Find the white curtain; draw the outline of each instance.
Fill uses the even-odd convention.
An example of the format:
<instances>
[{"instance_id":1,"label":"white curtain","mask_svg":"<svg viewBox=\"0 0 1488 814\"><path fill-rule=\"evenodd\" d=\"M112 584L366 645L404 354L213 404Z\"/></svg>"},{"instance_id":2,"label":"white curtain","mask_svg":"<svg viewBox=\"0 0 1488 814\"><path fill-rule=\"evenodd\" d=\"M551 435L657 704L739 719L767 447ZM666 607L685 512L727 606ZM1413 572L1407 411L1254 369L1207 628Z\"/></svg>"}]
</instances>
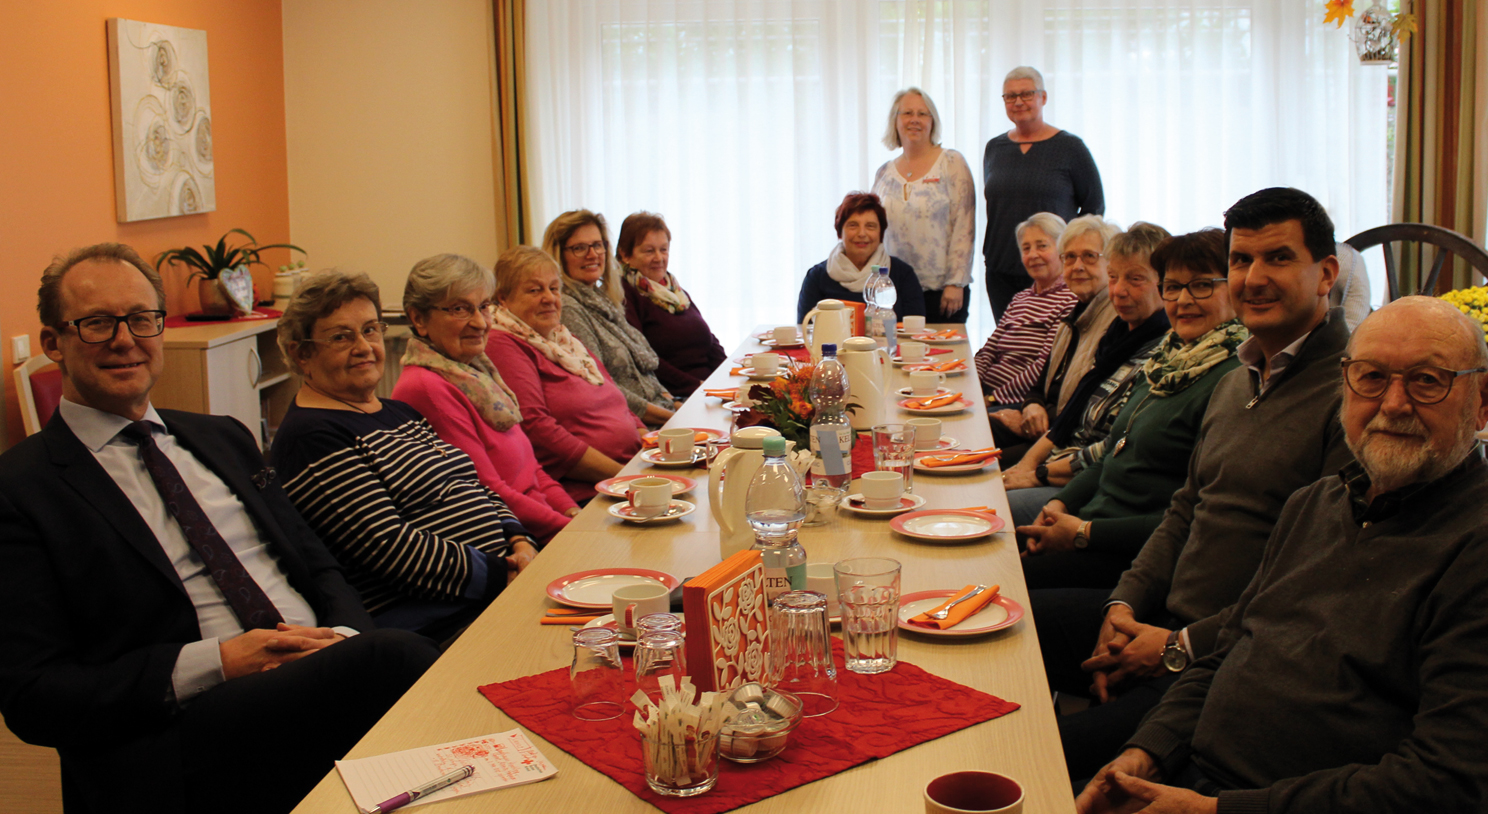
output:
<instances>
[{"instance_id":1,"label":"white curtain","mask_svg":"<svg viewBox=\"0 0 1488 814\"><path fill-rule=\"evenodd\" d=\"M870 187L874 171L893 154L880 144L893 92L917 84L934 99L942 116L942 145L962 152L977 177L979 222L971 331L974 344L992 330L980 255L982 227L981 156L986 141L1009 128L1000 97L1003 76L1017 64L1039 67L1049 88L1045 119L1084 138L1102 171L1108 216L1124 226L1145 219L1178 233L1220 223L1223 211L1240 196L1270 185L1306 189L1328 206L1341 239L1386 220L1385 69L1360 66L1347 32L1322 24L1322 4L1293 0L681 0L545 0L527 5L529 131L535 222L544 224L565 210L584 207L606 214L614 233L627 213L643 209L664 214L673 235L671 267L728 348L754 324L792 321L801 278L834 245L833 212L845 193Z\"/></svg>"}]
</instances>

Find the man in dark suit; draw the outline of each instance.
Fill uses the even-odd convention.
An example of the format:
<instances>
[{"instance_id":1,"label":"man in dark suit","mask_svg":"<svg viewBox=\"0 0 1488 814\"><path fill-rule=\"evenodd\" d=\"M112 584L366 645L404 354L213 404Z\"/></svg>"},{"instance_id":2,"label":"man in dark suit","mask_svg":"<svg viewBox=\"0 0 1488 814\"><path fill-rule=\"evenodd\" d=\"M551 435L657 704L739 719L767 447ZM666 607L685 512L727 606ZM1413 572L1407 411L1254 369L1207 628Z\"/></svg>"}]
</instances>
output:
<instances>
[{"instance_id":1,"label":"man in dark suit","mask_svg":"<svg viewBox=\"0 0 1488 814\"><path fill-rule=\"evenodd\" d=\"M333 558L292 507L243 425L229 418L152 409L148 396L163 367L164 292L158 275L128 246L101 243L58 259L44 272L39 297L42 347L63 372L63 402L45 429L0 457L0 708L10 729L27 742L57 747L61 758L67 811L111 810L287 812L438 657L432 642L400 631L377 631Z\"/></svg>"}]
</instances>

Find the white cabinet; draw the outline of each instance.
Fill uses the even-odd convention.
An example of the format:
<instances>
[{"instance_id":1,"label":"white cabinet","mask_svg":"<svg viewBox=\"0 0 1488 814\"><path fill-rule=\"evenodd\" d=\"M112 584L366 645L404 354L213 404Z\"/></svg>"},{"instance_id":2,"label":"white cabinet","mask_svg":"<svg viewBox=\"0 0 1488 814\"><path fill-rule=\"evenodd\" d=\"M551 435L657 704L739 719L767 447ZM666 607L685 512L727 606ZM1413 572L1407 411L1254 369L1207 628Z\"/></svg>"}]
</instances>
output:
<instances>
[{"instance_id":1,"label":"white cabinet","mask_svg":"<svg viewBox=\"0 0 1488 814\"><path fill-rule=\"evenodd\" d=\"M294 394L295 386L276 344L277 318L253 321L206 324L167 329L164 336L165 359L164 372L152 392L152 402L156 407L232 416L244 423L263 444L271 437Z\"/></svg>"}]
</instances>

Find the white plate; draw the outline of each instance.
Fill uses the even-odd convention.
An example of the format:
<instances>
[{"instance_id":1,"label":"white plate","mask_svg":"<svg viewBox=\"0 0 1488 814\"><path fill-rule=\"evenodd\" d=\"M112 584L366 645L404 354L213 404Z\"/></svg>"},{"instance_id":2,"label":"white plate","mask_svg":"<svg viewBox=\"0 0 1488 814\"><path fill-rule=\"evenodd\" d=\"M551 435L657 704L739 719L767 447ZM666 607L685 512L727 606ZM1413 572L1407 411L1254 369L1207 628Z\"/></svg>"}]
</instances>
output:
<instances>
[{"instance_id":1,"label":"white plate","mask_svg":"<svg viewBox=\"0 0 1488 814\"><path fill-rule=\"evenodd\" d=\"M613 504L607 509L610 515L630 523L643 525L667 522L678 520L694 512L696 508L694 504L683 500L673 499L670 504L666 513L658 516L650 517L640 517L633 514L633 508L628 501Z\"/></svg>"},{"instance_id":2,"label":"white plate","mask_svg":"<svg viewBox=\"0 0 1488 814\"><path fill-rule=\"evenodd\" d=\"M948 394L956 391L942 386L937 388L937 392L928 396L921 396L914 393L912 386L905 386L895 391L899 396L922 398L939 396Z\"/></svg>"},{"instance_id":3,"label":"white plate","mask_svg":"<svg viewBox=\"0 0 1488 814\"><path fill-rule=\"evenodd\" d=\"M644 568L602 568L577 572L553 580L547 587L546 592L549 597L562 604L574 607L597 609L609 609L612 605L612 593L624 586L661 584L671 590L680 585L680 579L668 573Z\"/></svg>"},{"instance_id":4,"label":"white plate","mask_svg":"<svg viewBox=\"0 0 1488 814\"><path fill-rule=\"evenodd\" d=\"M853 505L852 500L862 501L862 494L850 494L838 505L851 512L868 516L890 516L919 509L926 503L925 498L911 493L902 495L900 505L889 509L870 509L863 505Z\"/></svg>"},{"instance_id":5,"label":"white plate","mask_svg":"<svg viewBox=\"0 0 1488 814\"><path fill-rule=\"evenodd\" d=\"M793 343L781 345L777 344L773 336L769 335L760 337L756 340L761 344L768 347L773 347L781 349L792 349L804 347L804 343L799 340Z\"/></svg>"},{"instance_id":6,"label":"white plate","mask_svg":"<svg viewBox=\"0 0 1488 814\"><path fill-rule=\"evenodd\" d=\"M964 334L955 338L922 338L919 336L914 336L906 337L906 341L914 341L932 345L952 344L967 341L967 338Z\"/></svg>"},{"instance_id":7,"label":"white plate","mask_svg":"<svg viewBox=\"0 0 1488 814\"><path fill-rule=\"evenodd\" d=\"M928 510L897 516L891 522L891 528L911 538L935 542L958 542L978 539L997 532L1006 526L1003 518L988 513L954 509L946 510Z\"/></svg>"},{"instance_id":8,"label":"white plate","mask_svg":"<svg viewBox=\"0 0 1488 814\"><path fill-rule=\"evenodd\" d=\"M957 400L944 406L929 409L906 406L907 399L898 403L900 408L912 414L934 416L960 413L971 408L974 404L964 396Z\"/></svg>"},{"instance_id":9,"label":"white plate","mask_svg":"<svg viewBox=\"0 0 1488 814\"><path fill-rule=\"evenodd\" d=\"M951 361L951 359L941 358L952 352L945 349L942 353L931 353L927 352L925 359L917 362L906 362L901 359L897 353L891 356L891 363L895 366L902 367L907 364L914 365L925 364L938 361Z\"/></svg>"},{"instance_id":10,"label":"white plate","mask_svg":"<svg viewBox=\"0 0 1488 814\"><path fill-rule=\"evenodd\" d=\"M903 597L898 613L899 629L933 637L964 637L981 635L1012 626L1024 616L1023 608L1014 601L1000 594L978 611L950 628L942 629L909 623L913 617L931 610L944 603L955 591L939 590L913 593Z\"/></svg>"},{"instance_id":11,"label":"white plate","mask_svg":"<svg viewBox=\"0 0 1488 814\"><path fill-rule=\"evenodd\" d=\"M637 479L647 477L661 477L672 481L672 493L674 497L687 492L696 487L696 482L689 478L673 475L639 474L633 475L619 476L603 480L595 484L596 491L605 496L624 500L628 498L628 484Z\"/></svg>"},{"instance_id":12,"label":"white plate","mask_svg":"<svg viewBox=\"0 0 1488 814\"><path fill-rule=\"evenodd\" d=\"M922 370L930 370L929 365L934 364L933 362L921 362L917 363L895 363L907 373ZM958 369L938 371L932 372L939 372L948 377L965 375L970 366L964 366Z\"/></svg>"},{"instance_id":13,"label":"white plate","mask_svg":"<svg viewBox=\"0 0 1488 814\"><path fill-rule=\"evenodd\" d=\"M646 450L640 454L640 458L646 463L660 467L689 468L694 467L706 457L703 450L695 446L693 458L687 460L677 461L666 460L661 457L661 451L655 448Z\"/></svg>"},{"instance_id":14,"label":"white plate","mask_svg":"<svg viewBox=\"0 0 1488 814\"><path fill-rule=\"evenodd\" d=\"M744 376L754 381L769 381L781 375L783 371L780 367L776 372L766 374L755 370L751 367L743 367L737 375Z\"/></svg>"},{"instance_id":15,"label":"white plate","mask_svg":"<svg viewBox=\"0 0 1488 814\"><path fill-rule=\"evenodd\" d=\"M936 453L941 450L946 450L955 448L960 442L952 436L942 435L934 449L927 449L923 450L919 449L915 449L915 455Z\"/></svg>"}]
</instances>

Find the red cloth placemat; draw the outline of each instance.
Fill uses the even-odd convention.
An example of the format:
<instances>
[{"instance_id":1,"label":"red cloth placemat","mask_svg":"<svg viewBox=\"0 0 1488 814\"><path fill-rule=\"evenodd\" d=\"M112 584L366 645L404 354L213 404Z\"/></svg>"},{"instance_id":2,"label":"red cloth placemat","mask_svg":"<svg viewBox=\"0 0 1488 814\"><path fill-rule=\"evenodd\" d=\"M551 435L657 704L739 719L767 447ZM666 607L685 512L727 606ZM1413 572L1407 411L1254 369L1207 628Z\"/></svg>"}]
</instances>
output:
<instances>
[{"instance_id":1,"label":"red cloth placemat","mask_svg":"<svg viewBox=\"0 0 1488 814\"><path fill-rule=\"evenodd\" d=\"M860 433L854 443L851 457L852 463L851 477L854 479L861 478L862 475L875 470L875 464L871 431Z\"/></svg>"},{"instance_id":2,"label":"red cloth placemat","mask_svg":"<svg viewBox=\"0 0 1488 814\"><path fill-rule=\"evenodd\" d=\"M746 765L724 761L716 788L695 798L666 798L651 792L643 777L639 738L630 713L605 722L579 722L570 715L571 693L566 668L479 687L479 691L518 723L616 781L634 794L670 814L715 814L743 806L1014 711L1019 705L933 675L901 660L892 672L864 677L842 669L839 673L839 708L829 715L804 721L790 737L790 745L781 755L760 764ZM834 638L834 656L842 663L841 641Z\"/></svg>"},{"instance_id":3,"label":"red cloth placemat","mask_svg":"<svg viewBox=\"0 0 1488 814\"><path fill-rule=\"evenodd\" d=\"M282 316L282 312L276 309L264 307L256 307L252 314L237 316L230 319L193 321L187 319L185 315L170 315L165 318L165 328L176 328L262 320L275 318Z\"/></svg>"}]
</instances>

